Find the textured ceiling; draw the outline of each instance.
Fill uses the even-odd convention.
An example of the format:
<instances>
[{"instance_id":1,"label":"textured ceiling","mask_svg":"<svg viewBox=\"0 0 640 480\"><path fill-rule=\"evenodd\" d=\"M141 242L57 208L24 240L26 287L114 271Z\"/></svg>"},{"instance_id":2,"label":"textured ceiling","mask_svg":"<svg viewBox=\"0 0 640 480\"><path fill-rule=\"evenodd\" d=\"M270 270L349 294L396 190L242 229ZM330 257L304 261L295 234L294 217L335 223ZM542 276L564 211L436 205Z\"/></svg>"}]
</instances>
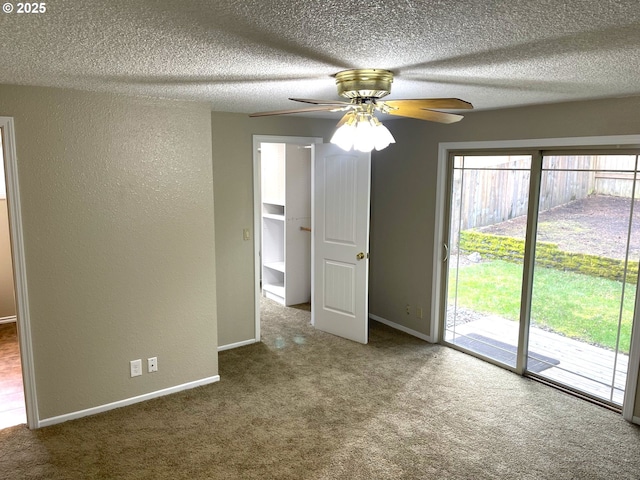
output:
<instances>
[{"instance_id":1,"label":"textured ceiling","mask_svg":"<svg viewBox=\"0 0 640 480\"><path fill-rule=\"evenodd\" d=\"M332 74L348 68L383 68L396 73L390 98L456 97L472 102L476 108L485 109L582 99L640 95L640 5L637 0L367 0L213 0L50 0L43 14L0 13L0 83L64 87L210 102L213 111L250 112L298 107L288 97L338 99Z\"/></svg>"}]
</instances>

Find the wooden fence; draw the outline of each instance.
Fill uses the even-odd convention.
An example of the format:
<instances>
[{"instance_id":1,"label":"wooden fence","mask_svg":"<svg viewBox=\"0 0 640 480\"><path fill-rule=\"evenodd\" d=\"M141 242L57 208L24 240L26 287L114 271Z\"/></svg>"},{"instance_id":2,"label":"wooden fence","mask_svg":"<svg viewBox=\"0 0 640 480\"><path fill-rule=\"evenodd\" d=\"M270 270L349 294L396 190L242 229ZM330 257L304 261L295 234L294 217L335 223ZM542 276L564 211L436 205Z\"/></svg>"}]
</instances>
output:
<instances>
[{"instance_id":1,"label":"wooden fence","mask_svg":"<svg viewBox=\"0 0 640 480\"><path fill-rule=\"evenodd\" d=\"M619 155L617 156L600 156L596 157L596 165L594 193L602 195L608 195L627 198L631 198L634 194L634 184L635 156L631 155ZM640 180L636 180L635 191L635 197L637 200L640 196Z\"/></svg>"},{"instance_id":2,"label":"wooden fence","mask_svg":"<svg viewBox=\"0 0 640 480\"><path fill-rule=\"evenodd\" d=\"M476 157L470 169L467 165L463 168L462 157L457 157L454 170L452 208L452 238L457 238L457 231L500 223L527 214L530 179L530 158L521 156L483 157L480 163ZM624 155L610 156L574 156L563 156L545 157L541 181L540 212L597 194L619 196L631 199L634 181L635 156ZM640 197L640 181L636 183L636 198Z\"/></svg>"}]
</instances>

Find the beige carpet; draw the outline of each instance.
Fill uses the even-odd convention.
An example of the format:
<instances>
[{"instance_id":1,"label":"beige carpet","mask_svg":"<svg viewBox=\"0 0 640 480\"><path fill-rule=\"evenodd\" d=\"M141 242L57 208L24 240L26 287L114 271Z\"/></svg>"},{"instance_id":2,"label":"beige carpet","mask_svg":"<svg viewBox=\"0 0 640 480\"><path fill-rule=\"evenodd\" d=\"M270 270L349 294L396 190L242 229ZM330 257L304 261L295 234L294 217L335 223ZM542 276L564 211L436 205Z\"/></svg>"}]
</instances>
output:
<instances>
[{"instance_id":1,"label":"beige carpet","mask_svg":"<svg viewBox=\"0 0 640 480\"><path fill-rule=\"evenodd\" d=\"M220 383L36 431L17 426L0 432L0 479L581 479L640 479L640 427L629 424L616 414L442 346L434 346L372 322L369 345L363 346L315 330L309 325L309 312L302 309L284 309L266 300L263 318L263 343L220 353Z\"/></svg>"}]
</instances>

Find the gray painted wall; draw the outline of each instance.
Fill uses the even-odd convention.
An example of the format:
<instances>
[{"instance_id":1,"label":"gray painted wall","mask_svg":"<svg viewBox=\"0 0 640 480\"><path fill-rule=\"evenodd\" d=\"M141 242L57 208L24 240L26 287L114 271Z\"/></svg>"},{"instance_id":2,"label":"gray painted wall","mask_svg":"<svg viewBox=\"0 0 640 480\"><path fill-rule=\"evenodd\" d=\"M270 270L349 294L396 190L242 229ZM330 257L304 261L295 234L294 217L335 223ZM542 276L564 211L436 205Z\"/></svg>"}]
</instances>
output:
<instances>
[{"instance_id":1,"label":"gray painted wall","mask_svg":"<svg viewBox=\"0 0 640 480\"><path fill-rule=\"evenodd\" d=\"M216 225L216 243L218 290L219 345L224 346L255 338L254 298L254 277L253 186L253 135L271 135L321 137L328 141L335 128L336 120L322 120L281 116L273 117L250 118L244 114L212 112L213 159ZM243 228L251 228L251 241L243 241Z\"/></svg>"},{"instance_id":2,"label":"gray painted wall","mask_svg":"<svg viewBox=\"0 0 640 480\"><path fill-rule=\"evenodd\" d=\"M209 105L34 87L0 86L0 115L14 117L33 346L37 404L41 420L94 407L218 375L213 188L211 161L211 117ZM158 356L159 372L134 378L129 377L129 360Z\"/></svg>"}]
</instances>

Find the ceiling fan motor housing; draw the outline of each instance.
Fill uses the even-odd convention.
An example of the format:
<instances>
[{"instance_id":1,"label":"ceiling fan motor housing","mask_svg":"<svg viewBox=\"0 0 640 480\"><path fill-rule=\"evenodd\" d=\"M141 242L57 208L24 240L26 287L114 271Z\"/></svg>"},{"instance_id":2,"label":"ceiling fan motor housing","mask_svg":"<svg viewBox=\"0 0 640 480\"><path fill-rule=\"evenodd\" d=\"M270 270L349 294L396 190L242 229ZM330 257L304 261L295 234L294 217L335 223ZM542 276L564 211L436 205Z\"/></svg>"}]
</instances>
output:
<instances>
[{"instance_id":1,"label":"ceiling fan motor housing","mask_svg":"<svg viewBox=\"0 0 640 480\"><path fill-rule=\"evenodd\" d=\"M381 98L389 94L391 90L391 84L393 80L393 74L391 71L379 69L353 69L340 72L335 75L338 94L347 98Z\"/></svg>"}]
</instances>

